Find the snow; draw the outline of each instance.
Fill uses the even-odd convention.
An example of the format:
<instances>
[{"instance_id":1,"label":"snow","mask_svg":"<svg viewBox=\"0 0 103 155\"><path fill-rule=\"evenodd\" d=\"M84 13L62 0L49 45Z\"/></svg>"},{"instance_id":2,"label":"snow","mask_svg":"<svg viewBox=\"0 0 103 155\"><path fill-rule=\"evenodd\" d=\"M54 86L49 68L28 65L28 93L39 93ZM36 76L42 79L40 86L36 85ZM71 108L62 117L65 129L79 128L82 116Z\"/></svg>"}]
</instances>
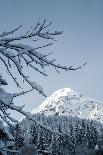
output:
<instances>
[{"instance_id":1,"label":"snow","mask_svg":"<svg viewBox=\"0 0 103 155\"><path fill-rule=\"evenodd\" d=\"M84 119L95 120L101 122L99 123L103 123L103 103L101 102L86 96L79 93L75 91L70 88L64 88L59 90L58 90L55 92L49 97L40 105L35 109L32 110L32 114L41 113L45 114L47 116L51 115L55 115L57 114L61 116L64 115L75 117L78 117Z\"/></svg>"},{"instance_id":2,"label":"snow","mask_svg":"<svg viewBox=\"0 0 103 155\"><path fill-rule=\"evenodd\" d=\"M0 149L3 149L4 148L4 144L2 140L0 138Z\"/></svg>"},{"instance_id":3,"label":"snow","mask_svg":"<svg viewBox=\"0 0 103 155\"><path fill-rule=\"evenodd\" d=\"M12 136L8 130L9 129L5 126L4 125L2 120L0 120L0 130L1 130L5 133L9 140L12 140L10 141L14 140L13 136Z\"/></svg>"},{"instance_id":4,"label":"snow","mask_svg":"<svg viewBox=\"0 0 103 155\"><path fill-rule=\"evenodd\" d=\"M99 150L99 146L97 145L96 144L94 151L98 151Z\"/></svg>"}]
</instances>

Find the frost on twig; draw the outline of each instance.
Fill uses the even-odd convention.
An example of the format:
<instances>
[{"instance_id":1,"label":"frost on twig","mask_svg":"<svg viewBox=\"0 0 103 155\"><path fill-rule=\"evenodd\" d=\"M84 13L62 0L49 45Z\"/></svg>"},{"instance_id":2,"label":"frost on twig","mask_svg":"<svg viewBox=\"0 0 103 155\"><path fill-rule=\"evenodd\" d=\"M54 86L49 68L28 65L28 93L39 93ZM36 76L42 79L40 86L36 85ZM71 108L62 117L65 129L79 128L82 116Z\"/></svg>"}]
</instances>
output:
<instances>
[{"instance_id":1,"label":"frost on twig","mask_svg":"<svg viewBox=\"0 0 103 155\"><path fill-rule=\"evenodd\" d=\"M50 32L49 28L51 24L51 22L48 24L46 20L46 18L42 23L38 22L35 26L30 28L28 31L23 34L17 34L17 33L22 27L22 25L12 30L7 32L3 32L0 36L0 60L4 65L8 73L16 85L21 88L21 86L17 78L23 78L31 88L29 90L18 93L11 94L6 92L3 88L0 87L0 118L4 121L9 125L13 125L11 124L17 122L17 120L16 120L10 116L10 113L8 113L8 110L14 110L24 115L29 119L33 120L33 121L41 126L43 125L39 123L34 120L29 114L22 110L24 106L16 106L13 101L14 98L18 96L23 95L31 91L36 90L41 94L44 96L46 96L42 88L39 84L34 81L31 81L24 71L25 68L24 61L27 67L27 68L31 68L39 73L44 76L48 76L44 69L47 67L53 67L59 74L60 70L63 70L67 71L70 70L77 70L82 68L86 63L80 66L76 67L71 66L69 67L60 65L55 62L55 59L51 59L47 57L53 53L51 52L50 51L47 55L39 50L44 49L48 47L52 46L55 41L55 37L62 34L62 31L58 31ZM35 45L37 44L33 44L33 46L27 45L24 44L24 40L34 41L32 42L34 43L39 41L39 39L46 40L47 43L43 45L37 46ZM7 85L7 83L5 79L4 80L0 74L0 86L5 85ZM19 75L18 77L17 76L16 78L12 71L14 65ZM43 126L43 127L47 129L47 127Z\"/></svg>"},{"instance_id":2,"label":"frost on twig","mask_svg":"<svg viewBox=\"0 0 103 155\"><path fill-rule=\"evenodd\" d=\"M49 127L45 126L39 122L38 122L33 118L32 114L24 111L23 108L25 106L18 106L14 105L13 101L14 97L16 97L22 94L15 94L17 93L11 94L7 93L4 89L0 88L0 116L8 125L12 125L12 123L17 123L17 120L16 120L10 116L10 113L8 113L8 109L10 110L14 110L22 114L28 118L26 119L32 120L35 124L40 126L47 130L55 133L55 131L54 131ZM23 91L22 93L24 93Z\"/></svg>"},{"instance_id":3,"label":"frost on twig","mask_svg":"<svg viewBox=\"0 0 103 155\"><path fill-rule=\"evenodd\" d=\"M18 87L21 87L19 83L17 78L15 77L11 71L14 64L16 68L21 78L22 76L23 80L27 82L32 89L36 89L38 92L44 96L46 96L41 86L34 81L30 81L30 80L25 74L24 70L24 66L22 66L23 62L22 64L23 60L26 63L27 67L31 67L31 68L44 76L47 76L46 72L44 70L45 67L49 67L50 66L54 67L54 70L56 67L56 70L61 69L68 71L69 70L76 70L81 68L82 66L75 68L71 66L70 67L62 66L58 64L55 63L55 59L51 60L49 60L48 55L50 55L53 53L45 54L40 52L40 49L42 49L53 45L53 43L55 40L55 36L61 35L62 33L62 31L58 31L50 32L50 30L48 30L51 24L51 22L49 23L47 23L46 18L42 23L38 22L35 26L30 28L28 31L23 34L17 35L17 34L18 30L22 28L22 25L21 25L14 29L8 32L3 32L0 36L0 61L3 63L7 70L9 74L15 83ZM38 41L38 37L40 39L47 40L48 43L44 45L38 46L34 47L36 46L25 45L23 42L24 39L32 41L30 40L33 40ZM17 36L13 37L11 37L15 35L14 34ZM19 40L19 44L18 42Z\"/></svg>"}]
</instances>

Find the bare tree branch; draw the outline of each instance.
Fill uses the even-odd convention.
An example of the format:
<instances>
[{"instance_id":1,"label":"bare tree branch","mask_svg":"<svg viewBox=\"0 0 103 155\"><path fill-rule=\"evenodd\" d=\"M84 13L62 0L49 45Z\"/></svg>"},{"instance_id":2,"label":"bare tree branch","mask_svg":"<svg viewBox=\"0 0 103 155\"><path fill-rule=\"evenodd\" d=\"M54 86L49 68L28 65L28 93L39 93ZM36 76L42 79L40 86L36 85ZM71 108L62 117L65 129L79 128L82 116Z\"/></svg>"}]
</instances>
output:
<instances>
[{"instance_id":1,"label":"bare tree branch","mask_svg":"<svg viewBox=\"0 0 103 155\"><path fill-rule=\"evenodd\" d=\"M21 25L19 26L13 30L8 32L3 32L0 36L0 37L4 37L8 35L12 34L18 30L23 26Z\"/></svg>"},{"instance_id":2,"label":"bare tree branch","mask_svg":"<svg viewBox=\"0 0 103 155\"><path fill-rule=\"evenodd\" d=\"M62 31L56 31L52 32L48 29L52 23L53 22L47 23L47 22L46 18L42 23L38 22L35 26L31 27L28 31L21 35L13 34L16 32L22 27L22 25L8 32L3 32L0 36L0 59L3 63L10 76L17 86L17 87L21 88L21 86L18 81L19 78L23 78L31 88L30 88L26 91L24 91L17 93L12 94L8 93L3 89L0 86L0 117L8 124L9 124L16 121L7 113L8 108L10 110L14 110L24 115L29 119L33 121L37 124L38 124L47 130L51 131L52 132L56 132L54 131L53 131L49 128L35 121L33 117L28 113L22 110L24 106L17 106L13 103L13 99L18 96L23 95L31 91L36 90L41 94L44 96L46 96L41 86L34 81L31 81L24 71L25 67L24 63L25 61L27 69L30 68L45 76L47 76L48 75L44 72L44 68L52 66L59 74L59 69L67 71L72 70L76 70L80 69L86 65L86 63L80 66L76 67L71 66L69 67L60 65L55 62L55 59L51 59L47 57L53 53L54 52L50 52L47 54L39 51L45 49L48 47L52 46L55 40L55 37L62 34ZM46 40L47 44L37 46L34 44L33 46L27 45L24 44L24 40L32 40L36 41L39 39ZM12 69L15 65L15 67L18 73L18 79L13 75ZM6 84L5 80L4 80L0 77L1 78L0 85Z\"/></svg>"}]
</instances>

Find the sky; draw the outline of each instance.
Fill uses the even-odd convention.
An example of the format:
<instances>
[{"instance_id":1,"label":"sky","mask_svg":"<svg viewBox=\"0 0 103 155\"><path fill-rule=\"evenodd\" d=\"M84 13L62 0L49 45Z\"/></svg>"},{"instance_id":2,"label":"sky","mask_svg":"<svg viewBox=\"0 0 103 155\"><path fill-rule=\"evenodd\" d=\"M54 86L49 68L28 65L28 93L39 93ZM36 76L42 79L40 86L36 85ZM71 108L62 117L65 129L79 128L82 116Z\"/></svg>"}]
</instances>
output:
<instances>
[{"instance_id":1,"label":"sky","mask_svg":"<svg viewBox=\"0 0 103 155\"><path fill-rule=\"evenodd\" d=\"M56 62L63 65L70 66L72 65L77 66L82 64L87 60L87 65L80 70L74 71L67 71L69 72L61 71L59 75L53 68L47 69L48 77L44 77L37 73L30 70L29 69L28 73L32 78L32 79L40 84L43 88L48 97L55 91L62 88L68 87L88 96L99 100L103 102L103 68L102 70L103 64L103 0L21 0L0 0L0 33L10 30L17 26L22 24L24 28L21 32L28 28L32 25L36 23L40 19L41 21L46 18L48 22L52 21L51 29L63 31L63 34L57 38L58 41L50 48L45 50L48 52L55 51L52 57L56 58ZM21 105L25 104L25 110L30 112L35 107L42 103L46 98L34 91L21 97L19 97L14 101L17 105ZM5 72L4 74L7 78L9 85L4 87L4 89L10 92L15 92L19 91L11 80ZM19 119L22 117L21 115L13 112L12 114ZM30 44L27 41L26 44Z\"/></svg>"}]
</instances>

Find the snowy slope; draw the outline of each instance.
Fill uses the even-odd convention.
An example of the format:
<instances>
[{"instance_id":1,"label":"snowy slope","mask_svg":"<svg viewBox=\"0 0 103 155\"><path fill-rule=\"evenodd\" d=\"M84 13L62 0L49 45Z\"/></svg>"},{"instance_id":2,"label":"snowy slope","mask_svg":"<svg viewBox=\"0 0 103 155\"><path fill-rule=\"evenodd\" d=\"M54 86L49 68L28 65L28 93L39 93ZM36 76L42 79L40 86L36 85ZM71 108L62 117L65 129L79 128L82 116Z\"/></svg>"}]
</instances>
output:
<instances>
[{"instance_id":1,"label":"snowy slope","mask_svg":"<svg viewBox=\"0 0 103 155\"><path fill-rule=\"evenodd\" d=\"M77 117L85 119L95 120L100 122L103 123L103 103L94 99L87 97L86 96L79 93L69 88L64 88L59 90L54 93L49 97L39 106L35 109L33 109L32 114L41 113L39 114L44 113L46 116L51 115L64 115L68 116Z\"/></svg>"}]
</instances>

